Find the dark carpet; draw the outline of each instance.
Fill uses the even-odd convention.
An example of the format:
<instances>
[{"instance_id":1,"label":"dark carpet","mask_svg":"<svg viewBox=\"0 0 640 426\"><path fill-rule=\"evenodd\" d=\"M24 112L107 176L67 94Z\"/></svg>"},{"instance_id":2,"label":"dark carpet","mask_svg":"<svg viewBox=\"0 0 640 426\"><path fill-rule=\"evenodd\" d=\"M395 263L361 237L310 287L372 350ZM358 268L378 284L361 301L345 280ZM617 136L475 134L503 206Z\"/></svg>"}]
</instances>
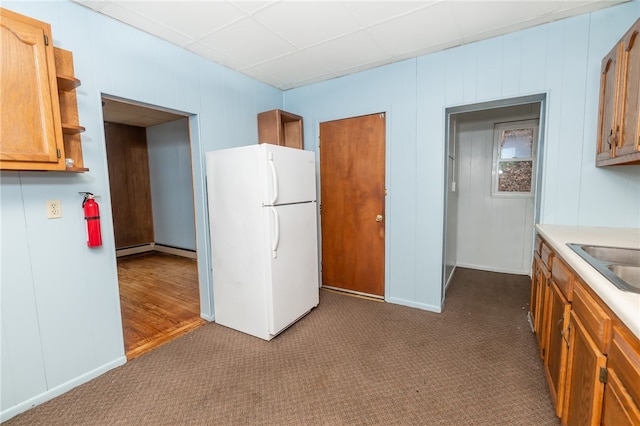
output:
<instances>
[{"instance_id":1,"label":"dark carpet","mask_svg":"<svg viewBox=\"0 0 640 426\"><path fill-rule=\"evenodd\" d=\"M447 293L446 304L441 314L321 290L320 306L269 343L210 322L194 331L4 423L8 426L29 425L442 425L558 425L544 378L543 370L527 320L530 281L528 277L463 269L458 269Z\"/></svg>"}]
</instances>

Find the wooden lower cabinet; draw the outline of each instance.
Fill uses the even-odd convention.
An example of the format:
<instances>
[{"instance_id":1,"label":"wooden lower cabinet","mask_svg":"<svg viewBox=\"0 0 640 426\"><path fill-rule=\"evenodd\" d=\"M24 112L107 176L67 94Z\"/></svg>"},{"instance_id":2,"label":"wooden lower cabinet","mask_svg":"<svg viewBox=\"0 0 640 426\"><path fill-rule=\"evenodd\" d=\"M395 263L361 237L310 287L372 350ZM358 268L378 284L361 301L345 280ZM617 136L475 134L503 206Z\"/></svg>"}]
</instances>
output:
<instances>
[{"instance_id":1,"label":"wooden lower cabinet","mask_svg":"<svg viewBox=\"0 0 640 426\"><path fill-rule=\"evenodd\" d=\"M547 341L546 350L544 361L545 373L553 401L556 407L556 413L560 417L563 409L564 399L568 346L569 342L568 333L571 306L567 299L563 294L555 282L551 281L551 290L548 304Z\"/></svg>"},{"instance_id":2,"label":"wooden lower cabinet","mask_svg":"<svg viewBox=\"0 0 640 426\"><path fill-rule=\"evenodd\" d=\"M550 291L549 283L550 279L549 271L538 253L535 253L534 257L532 275L532 286L531 293L530 314L531 320L539 349L539 355L544 360L547 342L543 336L547 336L546 330L548 321L545 320L549 310L547 307L549 299Z\"/></svg>"},{"instance_id":3,"label":"wooden lower cabinet","mask_svg":"<svg viewBox=\"0 0 640 426\"><path fill-rule=\"evenodd\" d=\"M604 388L604 397L602 413L602 424L608 426L636 426L640 424L640 343L635 338L619 328L614 327L612 343L608 358L607 373L607 383Z\"/></svg>"},{"instance_id":4,"label":"wooden lower cabinet","mask_svg":"<svg viewBox=\"0 0 640 426\"><path fill-rule=\"evenodd\" d=\"M543 361L545 374L556 411L563 425L580 426L596 425L617 426L640 426L640 341L617 316L564 260L553 253L547 256L541 251L535 253L532 269L531 308L530 315ZM548 271L544 260L553 258ZM541 247L546 247L543 240Z\"/></svg>"},{"instance_id":5,"label":"wooden lower cabinet","mask_svg":"<svg viewBox=\"0 0 640 426\"><path fill-rule=\"evenodd\" d=\"M606 365L607 359L590 336L582 322L577 316L575 312L571 312L571 330L569 362L568 368L569 376L567 381L566 402L562 416L562 424L579 426L596 425L600 424L604 386L603 380L606 373Z\"/></svg>"}]
</instances>

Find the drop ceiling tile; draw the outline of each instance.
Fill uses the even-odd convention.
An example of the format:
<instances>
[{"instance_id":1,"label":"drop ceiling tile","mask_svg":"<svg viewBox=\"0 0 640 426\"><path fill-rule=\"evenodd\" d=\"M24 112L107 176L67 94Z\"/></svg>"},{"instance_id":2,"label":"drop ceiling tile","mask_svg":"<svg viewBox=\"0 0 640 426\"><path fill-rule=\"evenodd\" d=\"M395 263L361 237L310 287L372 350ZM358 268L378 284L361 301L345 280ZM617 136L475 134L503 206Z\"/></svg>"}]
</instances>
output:
<instances>
[{"instance_id":1,"label":"drop ceiling tile","mask_svg":"<svg viewBox=\"0 0 640 426\"><path fill-rule=\"evenodd\" d=\"M229 57L235 58L249 66L291 53L296 49L293 46L250 18L245 18L207 36L201 39L201 43L208 45Z\"/></svg>"},{"instance_id":2,"label":"drop ceiling tile","mask_svg":"<svg viewBox=\"0 0 640 426\"><path fill-rule=\"evenodd\" d=\"M349 33L359 30L360 26L357 22L340 2L304 1L293 2L288 1L276 3L252 15L255 19L299 48L303 48Z\"/></svg>"},{"instance_id":3,"label":"drop ceiling tile","mask_svg":"<svg viewBox=\"0 0 640 426\"><path fill-rule=\"evenodd\" d=\"M179 33L164 25L150 19L116 3L110 2L101 9L101 12L113 18L122 22L175 44L180 45L189 42L191 38L183 34Z\"/></svg>"},{"instance_id":4,"label":"drop ceiling tile","mask_svg":"<svg viewBox=\"0 0 640 426\"><path fill-rule=\"evenodd\" d=\"M236 70L248 67L248 64L233 57L231 57L215 49L209 45L199 42L195 42L185 46L186 49L191 51L204 58Z\"/></svg>"},{"instance_id":5,"label":"drop ceiling tile","mask_svg":"<svg viewBox=\"0 0 640 426\"><path fill-rule=\"evenodd\" d=\"M75 2L83 5L97 11L101 11L101 10L105 5L109 3L107 0L72 0Z\"/></svg>"},{"instance_id":6,"label":"drop ceiling tile","mask_svg":"<svg viewBox=\"0 0 640 426\"><path fill-rule=\"evenodd\" d=\"M119 1L119 5L137 14L145 16L150 20L161 23L179 33L184 34L196 39L245 16L245 14L229 3L218 1Z\"/></svg>"},{"instance_id":7,"label":"drop ceiling tile","mask_svg":"<svg viewBox=\"0 0 640 426\"><path fill-rule=\"evenodd\" d=\"M373 25L398 17L411 11L421 8L435 2L433 0L429 1L348 1L344 3L346 7L360 24L363 28Z\"/></svg>"},{"instance_id":8,"label":"drop ceiling tile","mask_svg":"<svg viewBox=\"0 0 640 426\"><path fill-rule=\"evenodd\" d=\"M253 14L259 10L265 8L277 1L257 1L237 0L233 0L228 2L234 5L234 6L248 14Z\"/></svg>"},{"instance_id":9,"label":"drop ceiling tile","mask_svg":"<svg viewBox=\"0 0 640 426\"><path fill-rule=\"evenodd\" d=\"M255 79L263 82L277 88L282 89L286 86L286 82L264 72L261 68L257 67L252 67L250 68L242 69L241 72L246 75Z\"/></svg>"},{"instance_id":10,"label":"drop ceiling tile","mask_svg":"<svg viewBox=\"0 0 640 426\"><path fill-rule=\"evenodd\" d=\"M333 75L330 71L301 52L297 52L260 64L257 68L262 72L275 78L282 81L295 83L302 80L306 80L320 76L327 75Z\"/></svg>"},{"instance_id":11,"label":"drop ceiling tile","mask_svg":"<svg viewBox=\"0 0 640 426\"><path fill-rule=\"evenodd\" d=\"M425 50L435 45L448 44L460 39L460 34L456 27L450 2L441 2L421 9L411 14L400 17L366 29L384 51L392 57L399 56L412 52Z\"/></svg>"},{"instance_id":12,"label":"drop ceiling tile","mask_svg":"<svg viewBox=\"0 0 640 426\"><path fill-rule=\"evenodd\" d=\"M495 7L491 3L483 2L452 2L451 6L455 14L455 21L463 36L467 37L473 34L487 32L525 22L532 19L534 17L549 14L560 5L567 2L531 1L501 2L499 7ZM571 3L580 3L574 1Z\"/></svg>"},{"instance_id":13,"label":"drop ceiling tile","mask_svg":"<svg viewBox=\"0 0 640 426\"><path fill-rule=\"evenodd\" d=\"M377 45L373 39L366 33L361 31L356 33L351 34L323 43L305 49L304 53L317 62L323 64L325 67L333 72L338 72L342 69L352 68L366 64L374 63L385 59L386 55Z\"/></svg>"}]
</instances>

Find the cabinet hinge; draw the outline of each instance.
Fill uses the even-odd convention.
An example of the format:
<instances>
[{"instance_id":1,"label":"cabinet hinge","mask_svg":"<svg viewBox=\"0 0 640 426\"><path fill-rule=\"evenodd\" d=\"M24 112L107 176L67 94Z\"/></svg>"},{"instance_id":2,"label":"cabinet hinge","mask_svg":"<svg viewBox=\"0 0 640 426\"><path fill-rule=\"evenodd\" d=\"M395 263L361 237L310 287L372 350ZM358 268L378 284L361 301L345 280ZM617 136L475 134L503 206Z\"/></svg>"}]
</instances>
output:
<instances>
[{"instance_id":1,"label":"cabinet hinge","mask_svg":"<svg viewBox=\"0 0 640 426\"><path fill-rule=\"evenodd\" d=\"M56 149L57 153L57 158L60 159L61 157L61 152L59 148Z\"/></svg>"},{"instance_id":2,"label":"cabinet hinge","mask_svg":"<svg viewBox=\"0 0 640 426\"><path fill-rule=\"evenodd\" d=\"M49 44L49 39L47 35L45 34L44 36L44 40L45 46L48 46Z\"/></svg>"},{"instance_id":3,"label":"cabinet hinge","mask_svg":"<svg viewBox=\"0 0 640 426\"><path fill-rule=\"evenodd\" d=\"M607 369L606 367L601 367L600 370L599 377L599 381L605 384L607 383L608 376Z\"/></svg>"}]
</instances>

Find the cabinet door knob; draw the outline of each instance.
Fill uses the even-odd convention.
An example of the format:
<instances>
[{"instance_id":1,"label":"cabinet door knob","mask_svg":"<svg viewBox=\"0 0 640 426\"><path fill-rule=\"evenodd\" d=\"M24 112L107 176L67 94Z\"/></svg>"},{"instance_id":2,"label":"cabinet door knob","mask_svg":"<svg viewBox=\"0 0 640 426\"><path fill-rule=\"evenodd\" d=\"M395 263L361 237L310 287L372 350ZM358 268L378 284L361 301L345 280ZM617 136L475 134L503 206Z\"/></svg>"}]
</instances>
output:
<instances>
[{"instance_id":1,"label":"cabinet door knob","mask_svg":"<svg viewBox=\"0 0 640 426\"><path fill-rule=\"evenodd\" d=\"M375 220L377 221L375 222L381 222L383 220L383 216L379 214L380 215L377 215Z\"/></svg>"}]
</instances>

